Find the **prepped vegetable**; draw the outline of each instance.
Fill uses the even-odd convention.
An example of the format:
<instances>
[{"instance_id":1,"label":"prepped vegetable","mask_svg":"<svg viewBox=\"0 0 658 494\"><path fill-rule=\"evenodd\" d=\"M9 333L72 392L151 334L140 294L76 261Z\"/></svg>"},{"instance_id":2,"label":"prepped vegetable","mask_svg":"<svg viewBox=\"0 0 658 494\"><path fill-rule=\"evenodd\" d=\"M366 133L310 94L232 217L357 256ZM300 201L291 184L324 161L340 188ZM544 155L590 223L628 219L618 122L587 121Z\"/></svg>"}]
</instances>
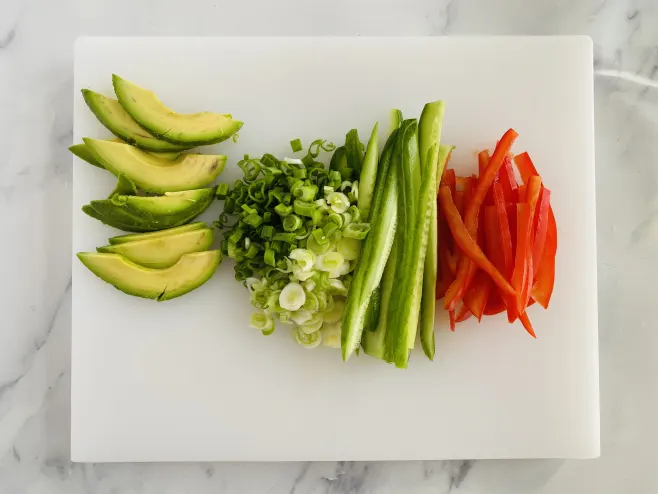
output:
<instances>
[{"instance_id":1,"label":"prepped vegetable","mask_svg":"<svg viewBox=\"0 0 658 494\"><path fill-rule=\"evenodd\" d=\"M226 162L226 156L216 155L186 154L182 155L177 160L169 160L157 157L124 143L119 143L87 138L83 138L85 144L98 162L115 175L123 174L134 182L138 188L147 192L158 193L181 191L205 187L212 183L222 171Z\"/></svg>"},{"instance_id":2,"label":"prepped vegetable","mask_svg":"<svg viewBox=\"0 0 658 494\"><path fill-rule=\"evenodd\" d=\"M78 258L92 273L121 291L130 295L162 301L169 300L183 295L197 288L210 279L221 262L222 256L219 250L207 251L184 254L177 263L166 269L154 269L141 266L118 254L112 253L96 253L82 252L77 254Z\"/></svg>"},{"instance_id":3,"label":"prepped vegetable","mask_svg":"<svg viewBox=\"0 0 658 494\"><path fill-rule=\"evenodd\" d=\"M494 315L506 311L510 323L518 319L529 334L535 338L535 332L526 309L536 302L547 308L553 290L557 244L557 228L550 202L551 195L526 152L512 158L509 149L517 134L511 128L499 142L492 156L485 150L478 154L480 176L456 177L453 170L446 170L443 175L439 195L440 204L438 226L440 231L446 230L450 238L447 246L439 241L437 299L446 296L445 306L450 310L451 330L458 323L474 315L480 322L484 315ZM463 221L457 202L460 192L464 194ZM517 183L514 165L523 181L522 186ZM473 180L476 184L469 194L467 185ZM457 256L460 264L451 268ZM475 221L468 222L476 209ZM458 191L460 182L464 188Z\"/></svg>"},{"instance_id":4,"label":"prepped vegetable","mask_svg":"<svg viewBox=\"0 0 658 494\"><path fill-rule=\"evenodd\" d=\"M111 132L117 137L128 143L145 150L159 152L180 151L192 147L172 143L159 139L140 126L125 110L118 101L87 89L82 89L82 95L87 105L101 123Z\"/></svg>"},{"instance_id":5,"label":"prepped vegetable","mask_svg":"<svg viewBox=\"0 0 658 494\"><path fill-rule=\"evenodd\" d=\"M363 245L361 258L358 264L351 284L341 330L341 344L343 360L347 360L360 344L364 326L367 322L366 315L372 295L376 290L381 280L395 236L398 213L398 171L393 161L398 135L397 129L391 135L385 145L378 169L377 181L373 196L371 216L371 231ZM372 311L377 309L372 307Z\"/></svg>"},{"instance_id":6,"label":"prepped vegetable","mask_svg":"<svg viewBox=\"0 0 658 494\"><path fill-rule=\"evenodd\" d=\"M428 242L423 271L422 284L422 292L420 312L420 340L425 355L432 361L435 352L434 323L436 304L436 296L437 248L438 239L437 232L437 207L436 200L432 200L430 205L431 211L429 222ZM438 182L441 176L451 148L446 146L440 147L440 140L444 110L444 101L436 101L425 105L421 114L419 125L419 145L421 168L421 174L423 181L427 179L429 153L432 146L438 146L439 152L439 161L436 172Z\"/></svg>"},{"instance_id":7,"label":"prepped vegetable","mask_svg":"<svg viewBox=\"0 0 658 494\"><path fill-rule=\"evenodd\" d=\"M121 105L130 116L142 127L158 138L176 145L187 147L212 144L224 141L234 135L242 127L243 123L233 119L227 114L204 112L189 114L179 114L168 108L161 102L153 92L138 86L114 74L112 78L115 92Z\"/></svg>"},{"instance_id":8,"label":"prepped vegetable","mask_svg":"<svg viewBox=\"0 0 658 494\"><path fill-rule=\"evenodd\" d=\"M220 186L222 193L218 196L225 199L224 210L215 225L223 230L222 251L235 261L235 278L247 285L252 305L275 323L291 324L293 339L308 349L324 344L335 348L340 341L340 323L346 306L345 299L353 282L353 273L363 252L362 241L367 237L370 227L363 219L359 206L358 164L352 160L353 168L348 165L344 147L336 149L334 145L322 140L312 142L304 158L277 158L270 153L258 158L247 156L237 164L246 175L232 186ZM335 167L329 170L318 159L321 151L335 151L332 160ZM359 154L358 138L351 131L348 135ZM339 170L350 170L347 178ZM295 150L300 143L293 142Z\"/></svg>"}]
</instances>

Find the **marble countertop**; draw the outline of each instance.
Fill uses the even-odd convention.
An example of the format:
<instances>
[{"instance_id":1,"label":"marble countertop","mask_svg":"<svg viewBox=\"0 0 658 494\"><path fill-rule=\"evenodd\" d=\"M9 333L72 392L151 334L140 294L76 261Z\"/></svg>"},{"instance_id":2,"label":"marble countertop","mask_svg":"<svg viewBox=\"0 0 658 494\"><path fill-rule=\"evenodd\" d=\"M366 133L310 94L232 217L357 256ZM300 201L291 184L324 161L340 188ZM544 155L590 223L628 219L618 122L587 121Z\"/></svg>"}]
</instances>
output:
<instances>
[{"instance_id":1,"label":"marble countertop","mask_svg":"<svg viewBox=\"0 0 658 494\"><path fill-rule=\"evenodd\" d=\"M658 347L656 283L658 276L658 167L658 4L653 0L548 0L533 2L508 0L322 1L297 0L232 2L205 0L184 3L190 13L183 12L180 1L163 0L152 6L128 0L31 0L2 0L0 7L0 223L3 232L0 340L0 490L3 494L114 493L222 493L245 492L298 493L442 493L513 494L650 493L658 491L655 445L658 438ZM72 464L69 460L71 277L71 157L67 150L72 138L72 45L78 35L284 35L590 34L595 43L595 79L600 326L602 458L589 461L537 460L373 463L193 464Z\"/></svg>"}]
</instances>

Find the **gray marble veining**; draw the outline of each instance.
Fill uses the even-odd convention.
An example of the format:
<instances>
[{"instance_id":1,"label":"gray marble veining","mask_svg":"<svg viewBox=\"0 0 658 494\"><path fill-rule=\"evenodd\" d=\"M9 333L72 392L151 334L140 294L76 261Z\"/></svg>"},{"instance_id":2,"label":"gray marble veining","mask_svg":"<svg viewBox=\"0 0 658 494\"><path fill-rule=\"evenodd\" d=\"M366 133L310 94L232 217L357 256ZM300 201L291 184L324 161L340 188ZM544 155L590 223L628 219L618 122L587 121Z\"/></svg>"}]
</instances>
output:
<instances>
[{"instance_id":1,"label":"gray marble veining","mask_svg":"<svg viewBox=\"0 0 658 494\"><path fill-rule=\"evenodd\" d=\"M157 2L64 0L0 1L0 184L2 276L0 287L0 490L3 494L42 493L231 493L235 492L330 493L463 492L489 494L652 493L658 491L655 445L658 440L658 345L656 289L658 270L658 3L654 0L500 0L330 1L284 0L280 2L199 0L185 11L173 0ZM78 35L339 35L574 34L589 34L595 42L595 79L602 413L602 458L590 461L537 460L374 463L192 464L70 464L69 459L71 252L71 158L66 150L72 138L72 43Z\"/></svg>"}]
</instances>

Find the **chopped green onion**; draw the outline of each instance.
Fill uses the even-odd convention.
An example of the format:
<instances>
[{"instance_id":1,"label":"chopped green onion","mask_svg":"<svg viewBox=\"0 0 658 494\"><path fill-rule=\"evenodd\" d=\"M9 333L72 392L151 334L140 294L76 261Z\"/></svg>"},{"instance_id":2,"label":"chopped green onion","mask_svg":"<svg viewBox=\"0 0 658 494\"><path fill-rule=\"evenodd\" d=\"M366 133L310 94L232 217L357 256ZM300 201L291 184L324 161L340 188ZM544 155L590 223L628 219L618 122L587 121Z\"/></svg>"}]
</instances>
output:
<instances>
[{"instance_id":1,"label":"chopped green onion","mask_svg":"<svg viewBox=\"0 0 658 494\"><path fill-rule=\"evenodd\" d=\"M325 234L323 230L318 228L318 229L313 230L310 238L312 238L320 245L329 244L329 239Z\"/></svg>"},{"instance_id":2,"label":"chopped green onion","mask_svg":"<svg viewBox=\"0 0 658 494\"><path fill-rule=\"evenodd\" d=\"M217 185L216 193L216 197L221 200L226 199L230 191L230 185L225 183L221 183Z\"/></svg>"},{"instance_id":3,"label":"chopped green onion","mask_svg":"<svg viewBox=\"0 0 658 494\"><path fill-rule=\"evenodd\" d=\"M341 348L341 323L335 323L329 324L325 322L321 329L322 341L323 345L332 348Z\"/></svg>"},{"instance_id":4,"label":"chopped green onion","mask_svg":"<svg viewBox=\"0 0 658 494\"><path fill-rule=\"evenodd\" d=\"M293 207L289 205L282 204L278 204L274 209L277 214L282 217L285 217L289 215L293 212Z\"/></svg>"},{"instance_id":5,"label":"chopped green onion","mask_svg":"<svg viewBox=\"0 0 658 494\"><path fill-rule=\"evenodd\" d=\"M315 312L318 310L319 302L317 297L316 294L312 293L307 293L306 300L306 301L303 307L304 310ZM309 282L313 283L311 279L306 281Z\"/></svg>"},{"instance_id":6,"label":"chopped green onion","mask_svg":"<svg viewBox=\"0 0 658 494\"><path fill-rule=\"evenodd\" d=\"M293 209L295 213L299 215L308 217L312 217L314 211L315 211L316 207L314 203L305 202L300 200L295 200L293 204Z\"/></svg>"},{"instance_id":7,"label":"chopped green onion","mask_svg":"<svg viewBox=\"0 0 658 494\"><path fill-rule=\"evenodd\" d=\"M295 311L301 308L304 304L306 299L306 295L302 286L297 283L291 282L284 287L279 297L279 305L286 310Z\"/></svg>"},{"instance_id":8,"label":"chopped green onion","mask_svg":"<svg viewBox=\"0 0 658 494\"><path fill-rule=\"evenodd\" d=\"M334 298L333 307L324 311L323 314L323 319L325 323L334 323L339 322L342 318L346 303L343 298Z\"/></svg>"},{"instance_id":9,"label":"chopped green onion","mask_svg":"<svg viewBox=\"0 0 658 494\"><path fill-rule=\"evenodd\" d=\"M329 272L335 271L340 268L344 261L344 257L340 253L336 252L329 252L318 256L314 266L319 270Z\"/></svg>"},{"instance_id":10,"label":"chopped green onion","mask_svg":"<svg viewBox=\"0 0 658 494\"><path fill-rule=\"evenodd\" d=\"M363 240L361 239L365 239L370 229L370 225L367 223L350 223L343 231L343 236L349 238Z\"/></svg>"},{"instance_id":11,"label":"chopped green onion","mask_svg":"<svg viewBox=\"0 0 658 494\"><path fill-rule=\"evenodd\" d=\"M313 267L315 263L316 259L316 255L312 251L308 250L300 249L295 249L289 254L288 258L295 260L302 270L306 271L310 271Z\"/></svg>"},{"instance_id":12,"label":"chopped green onion","mask_svg":"<svg viewBox=\"0 0 658 494\"><path fill-rule=\"evenodd\" d=\"M346 236L339 241L337 245L337 252L343 255L346 260L357 260L359 257L361 249L361 241Z\"/></svg>"},{"instance_id":13,"label":"chopped green onion","mask_svg":"<svg viewBox=\"0 0 658 494\"><path fill-rule=\"evenodd\" d=\"M311 320L312 314L308 310L300 309L300 310L295 311L291 314L291 318L297 325L302 325Z\"/></svg>"},{"instance_id":14,"label":"chopped green onion","mask_svg":"<svg viewBox=\"0 0 658 494\"><path fill-rule=\"evenodd\" d=\"M328 292L334 295L338 295L347 296L348 291L343 282L335 278L329 280L330 287ZM350 265L345 263L343 264L348 266Z\"/></svg>"},{"instance_id":15,"label":"chopped green onion","mask_svg":"<svg viewBox=\"0 0 658 494\"><path fill-rule=\"evenodd\" d=\"M320 331L315 332L310 334L305 333L298 327L293 334L297 342L306 348L311 349L315 348L321 344L322 340L322 335Z\"/></svg>"},{"instance_id":16,"label":"chopped green onion","mask_svg":"<svg viewBox=\"0 0 658 494\"><path fill-rule=\"evenodd\" d=\"M273 236L273 240L284 242L290 244L294 242L296 238L295 239L295 234L296 233L293 232L289 233L277 233Z\"/></svg>"},{"instance_id":17,"label":"chopped green onion","mask_svg":"<svg viewBox=\"0 0 658 494\"><path fill-rule=\"evenodd\" d=\"M326 198L327 202L334 211L338 213L343 213L348 210L350 206L350 202L347 196L340 192L334 192L329 194Z\"/></svg>"},{"instance_id":18,"label":"chopped green onion","mask_svg":"<svg viewBox=\"0 0 658 494\"><path fill-rule=\"evenodd\" d=\"M299 139L295 139L290 141L291 148L293 152L298 152L302 150L303 148L302 141Z\"/></svg>"},{"instance_id":19,"label":"chopped green onion","mask_svg":"<svg viewBox=\"0 0 658 494\"><path fill-rule=\"evenodd\" d=\"M261 330L263 335L271 335L274 331L275 327L273 319L263 312L256 312L251 315L250 320L250 327L256 329Z\"/></svg>"},{"instance_id":20,"label":"chopped green onion","mask_svg":"<svg viewBox=\"0 0 658 494\"><path fill-rule=\"evenodd\" d=\"M318 242L312 232L312 234L308 237L307 244L307 248L316 254L322 254L326 252L330 247L330 243L329 241L322 243ZM320 235L324 237L324 232L320 229L313 231L319 231Z\"/></svg>"},{"instance_id":21,"label":"chopped green onion","mask_svg":"<svg viewBox=\"0 0 658 494\"><path fill-rule=\"evenodd\" d=\"M276 266L275 256L275 252L272 248L268 248L265 250L264 257L264 261L267 265L272 266Z\"/></svg>"},{"instance_id":22,"label":"chopped green onion","mask_svg":"<svg viewBox=\"0 0 658 494\"><path fill-rule=\"evenodd\" d=\"M314 200L316 195L318 191L318 187L315 185L306 185L296 189L294 192L295 197L300 200L309 202Z\"/></svg>"},{"instance_id":23,"label":"chopped green onion","mask_svg":"<svg viewBox=\"0 0 658 494\"><path fill-rule=\"evenodd\" d=\"M288 232L293 232L298 229L302 226L302 221L300 217L293 214L285 217L282 224L284 230Z\"/></svg>"},{"instance_id":24,"label":"chopped green onion","mask_svg":"<svg viewBox=\"0 0 658 494\"><path fill-rule=\"evenodd\" d=\"M310 334L319 331L323 323L323 318L321 314L316 313L306 322L299 325L299 329L306 334Z\"/></svg>"},{"instance_id":25,"label":"chopped green onion","mask_svg":"<svg viewBox=\"0 0 658 494\"><path fill-rule=\"evenodd\" d=\"M275 231L273 226L269 225L264 225L261 229L260 234L261 238L265 239L269 239L273 237Z\"/></svg>"},{"instance_id":26,"label":"chopped green onion","mask_svg":"<svg viewBox=\"0 0 658 494\"><path fill-rule=\"evenodd\" d=\"M296 178L301 179L305 179L307 176L307 170L304 168L300 169L298 169L294 170L293 175Z\"/></svg>"},{"instance_id":27,"label":"chopped green onion","mask_svg":"<svg viewBox=\"0 0 658 494\"><path fill-rule=\"evenodd\" d=\"M263 222L263 218L257 214L253 213L245 217L243 221L250 226L254 228L256 228L262 224Z\"/></svg>"}]
</instances>

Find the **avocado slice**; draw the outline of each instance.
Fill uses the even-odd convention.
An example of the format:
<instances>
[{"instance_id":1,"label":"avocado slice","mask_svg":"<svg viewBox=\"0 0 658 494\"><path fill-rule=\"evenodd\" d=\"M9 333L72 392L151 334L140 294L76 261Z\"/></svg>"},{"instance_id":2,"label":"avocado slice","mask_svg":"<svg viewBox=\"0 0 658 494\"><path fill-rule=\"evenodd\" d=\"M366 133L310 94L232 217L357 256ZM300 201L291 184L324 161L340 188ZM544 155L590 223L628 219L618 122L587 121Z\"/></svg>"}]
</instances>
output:
<instances>
[{"instance_id":1,"label":"avocado slice","mask_svg":"<svg viewBox=\"0 0 658 494\"><path fill-rule=\"evenodd\" d=\"M193 213L196 215L207 208L213 201L216 187L208 188L166 193L162 196L148 196L120 195L112 197L112 203L118 206L124 207L131 212L148 218L152 217L169 216L188 216Z\"/></svg>"},{"instance_id":2,"label":"avocado slice","mask_svg":"<svg viewBox=\"0 0 658 494\"><path fill-rule=\"evenodd\" d=\"M196 222L181 226L147 233L123 235L109 238L109 242L111 245L115 245L138 241L165 237L170 235L174 235L200 229L207 228L206 222Z\"/></svg>"},{"instance_id":3,"label":"avocado slice","mask_svg":"<svg viewBox=\"0 0 658 494\"><path fill-rule=\"evenodd\" d=\"M158 152L168 152L181 151L194 146L179 145L164 141L152 135L131 118L118 101L87 89L83 89L82 92L84 100L90 109L101 123L116 136L131 144L146 150Z\"/></svg>"},{"instance_id":4,"label":"avocado slice","mask_svg":"<svg viewBox=\"0 0 658 494\"><path fill-rule=\"evenodd\" d=\"M214 239L214 232L210 228L205 228L177 234L114 245L110 245L96 248L98 252L119 254L131 261L145 267L160 269L171 267L178 262L182 255L193 252L205 251L209 249Z\"/></svg>"},{"instance_id":5,"label":"avocado slice","mask_svg":"<svg viewBox=\"0 0 658 494\"><path fill-rule=\"evenodd\" d=\"M100 164L95 158L91 151L87 147L84 143L73 145L68 148L74 155L92 165L100 168L104 169L103 165Z\"/></svg>"},{"instance_id":6,"label":"avocado slice","mask_svg":"<svg viewBox=\"0 0 658 494\"><path fill-rule=\"evenodd\" d=\"M184 254L177 263L167 269L154 269L141 266L118 254L110 253L101 253L81 252L77 254L82 263L98 277L111 284L121 291L130 295L161 301L169 300L183 295L199 287L211 278L222 260L221 251L217 250Z\"/></svg>"},{"instance_id":7,"label":"avocado slice","mask_svg":"<svg viewBox=\"0 0 658 494\"><path fill-rule=\"evenodd\" d=\"M145 223L138 223L134 221L131 223L127 223L118 219L118 218L97 212L91 205L84 205L81 210L89 216L109 226L120 230L140 233L145 232L150 232L158 229L158 227L150 227Z\"/></svg>"},{"instance_id":8,"label":"avocado slice","mask_svg":"<svg viewBox=\"0 0 658 494\"><path fill-rule=\"evenodd\" d=\"M226 156L218 155L184 154L175 160L171 161L154 156L128 144L112 142L87 138L82 138L98 162L115 175L122 173L132 180L138 188L147 192L159 193L189 190L204 187L212 183L222 171L226 162Z\"/></svg>"},{"instance_id":9,"label":"avocado slice","mask_svg":"<svg viewBox=\"0 0 658 494\"><path fill-rule=\"evenodd\" d=\"M68 149L79 158L94 166L104 169L106 168L102 164L98 162L93 154L84 143L73 145L68 148ZM167 152L161 152L145 151L154 156L162 158L171 161L176 159L181 155L181 151ZM121 139L116 138L108 140L111 142L117 142L124 143Z\"/></svg>"},{"instance_id":10,"label":"avocado slice","mask_svg":"<svg viewBox=\"0 0 658 494\"><path fill-rule=\"evenodd\" d=\"M117 183L115 187L108 197L110 199L117 195L131 195L133 196L137 194L137 190L134 183L128 178L124 174L120 174L117 178Z\"/></svg>"},{"instance_id":11,"label":"avocado slice","mask_svg":"<svg viewBox=\"0 0 658 494\"><path fill-rule=\"evenodd\" d=\"M230 115L207 112L202 112L191 114L178 114L164 105L153 92L138 86L118 76L113 74L113 85L120 104L137 123L159 138L175 144L188 146L193 145L206 145L221 142L232 136L242 127L243 123L232 119Z\"/></svg>"}]
</instances>

